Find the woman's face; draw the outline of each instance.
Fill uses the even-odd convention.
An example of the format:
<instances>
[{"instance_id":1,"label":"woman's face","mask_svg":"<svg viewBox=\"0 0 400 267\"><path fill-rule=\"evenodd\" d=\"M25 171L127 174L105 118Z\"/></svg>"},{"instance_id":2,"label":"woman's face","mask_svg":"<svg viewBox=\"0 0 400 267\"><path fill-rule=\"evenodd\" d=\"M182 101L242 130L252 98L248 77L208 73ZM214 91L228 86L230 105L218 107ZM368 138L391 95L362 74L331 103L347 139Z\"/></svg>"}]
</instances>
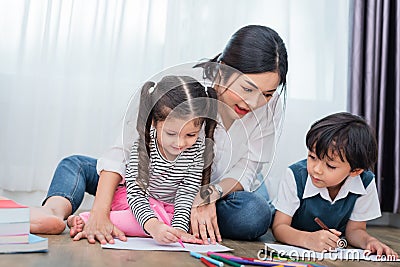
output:
<instances>
[{"instance_id":1,"label":"woman's face","mask_svg":"<svg viewBox=\"0 0 400 267\"><path fill-rule=\"evenodd\" d=\"M220 105L231 119L236 119L241 118L250 112L268 103L268 102L272 97L273 93L277 90L280 81L279 74L274 72L263 72L265 73L250 74L240 75L242 76L235 75L231 76L224 87L220 85L216 88L219 95L218 99L224 103L224 105Z\"/></svg>"}]
</instances>

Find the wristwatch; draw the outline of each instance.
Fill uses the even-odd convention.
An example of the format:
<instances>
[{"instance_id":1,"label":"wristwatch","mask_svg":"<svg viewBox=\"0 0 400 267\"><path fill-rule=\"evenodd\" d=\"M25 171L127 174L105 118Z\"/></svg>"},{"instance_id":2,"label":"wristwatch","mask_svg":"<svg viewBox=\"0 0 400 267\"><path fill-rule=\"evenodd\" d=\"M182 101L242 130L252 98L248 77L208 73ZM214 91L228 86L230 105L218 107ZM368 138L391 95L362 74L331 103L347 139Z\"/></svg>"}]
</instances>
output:
<instances>
[{"instance_id":1,"label":"wristwatch","mask_svg":"<svg viewBox=\"0 0 400 267\"><path fill-rule=\"evenodd\" d=\"M219 194L219 199L221 199L223 195L223 191L222 187L218 184L215 184L213 185L216 190Z\"/></svg>"}]
</instances>

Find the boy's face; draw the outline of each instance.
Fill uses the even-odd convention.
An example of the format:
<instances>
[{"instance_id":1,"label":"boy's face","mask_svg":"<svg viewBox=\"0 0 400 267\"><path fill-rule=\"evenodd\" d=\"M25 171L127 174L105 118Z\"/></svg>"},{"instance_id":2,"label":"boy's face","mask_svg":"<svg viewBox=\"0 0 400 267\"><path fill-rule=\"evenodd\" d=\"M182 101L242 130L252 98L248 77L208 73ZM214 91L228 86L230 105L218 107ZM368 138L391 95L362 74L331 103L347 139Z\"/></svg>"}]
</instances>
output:
<instances>
[{"instance_id":1,"label":"boy's face","mask_svg":"<svg viewBox=\"0 0 400 267\"><path fill-rule=\"evenodd\" d=\"M344 162L340 159L339 155L331 153L328 158L327 156L320 160L315 153L311 151L309 151L307 159L307 169L308 173L311 178L313 185L319 188L325 187L329 189L337 189L341 187L343 181L349 176L356 176L360 174L363 170L359 169L352 171L350 165L344 157Z\"/></svg>"}]
</instances>

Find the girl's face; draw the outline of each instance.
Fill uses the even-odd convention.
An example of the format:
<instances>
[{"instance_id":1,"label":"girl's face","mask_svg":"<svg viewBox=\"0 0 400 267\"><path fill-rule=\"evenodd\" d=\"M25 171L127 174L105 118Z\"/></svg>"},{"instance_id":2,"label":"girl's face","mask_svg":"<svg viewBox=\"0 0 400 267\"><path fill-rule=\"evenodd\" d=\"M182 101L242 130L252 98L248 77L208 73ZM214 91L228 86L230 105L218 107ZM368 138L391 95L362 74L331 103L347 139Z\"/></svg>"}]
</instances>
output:
<instances>
[{"instance_id":1,"label":"girl's face","mask_svg":"<svg viewBox=\"0 0 400 267\"><path fill-rule=\"evenodd\" d=\"M310 177L314 186L321 188L326 187L329 192L338 192L342 185L342 183L347 177L352 176L357 176L364 170L360 169L356 169L352 172L350 165L346 159L344 159L344 163L337 154L330 154L328 158L326 155L323 159L319 159L315 153L309 150L307 160L307 170Z\"/></svg>"},{"instance_id":2,"label":"girl's face","mask_svg":"<svg viewBox=\"0 0 400 267\"><path fill-rule=\"evenodd\" d=\"M169 117L165 121L161 121L157 122L155 126L157 134L157 144L163 157L169 160L173 160L182 152L186 149L191 147L197 140L202 125L198 123L198 119L187 120Z\"/></svg>"},{"instance_id":3,"label":"girl's face","mask_svg":"<svg viewBox=\"0 0 400 267\"><path fill-rule=\"evenodd\" d=\"M217 88L219 95L218 99L224 103L224 105L220 105L225 111L231 119L236 119L241 118L253 110L265 105L272 97L273 93L277 90L280 81L279 74L275 72L266 72L262 73L241 75L242 76L233 75L226 83L227 88L219 85Z\"/></svg>"}]
</instances>

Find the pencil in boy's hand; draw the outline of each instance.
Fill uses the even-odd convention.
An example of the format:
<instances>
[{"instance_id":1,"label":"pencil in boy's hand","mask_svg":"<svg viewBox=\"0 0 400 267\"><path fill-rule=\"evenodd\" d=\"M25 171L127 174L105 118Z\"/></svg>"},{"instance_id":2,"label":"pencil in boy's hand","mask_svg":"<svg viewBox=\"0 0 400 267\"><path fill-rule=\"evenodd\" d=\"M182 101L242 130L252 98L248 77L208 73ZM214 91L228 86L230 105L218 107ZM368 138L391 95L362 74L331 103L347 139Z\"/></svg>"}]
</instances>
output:
<instances>
[{"instance_id":1,"label":"pencil in boy's hand","mask_svg":"<svg viewBox=\"0 0 400 267\"><path fill-rule=\"evenodd\" d=\"M314 221L324 230L326 230L333 234L334 234L328 227L328 226L323 223L318 217L315 217Z\"/></svg>"},{"instance_id":2,"label":"pencil in boy's hand","mask_svg":"<svg viewBox=\"0 0 400 267\"><path fill-rule=\"evenodd\" d=\"M314 220L321 228L330 232L331 233L336 235L337 236L338 236L329 229L317 216ZM343 237L344 238L340 238L337 242L338 247L341 248L346 248L347 246L347 240Z\"/></svg>"}]
</instances>

